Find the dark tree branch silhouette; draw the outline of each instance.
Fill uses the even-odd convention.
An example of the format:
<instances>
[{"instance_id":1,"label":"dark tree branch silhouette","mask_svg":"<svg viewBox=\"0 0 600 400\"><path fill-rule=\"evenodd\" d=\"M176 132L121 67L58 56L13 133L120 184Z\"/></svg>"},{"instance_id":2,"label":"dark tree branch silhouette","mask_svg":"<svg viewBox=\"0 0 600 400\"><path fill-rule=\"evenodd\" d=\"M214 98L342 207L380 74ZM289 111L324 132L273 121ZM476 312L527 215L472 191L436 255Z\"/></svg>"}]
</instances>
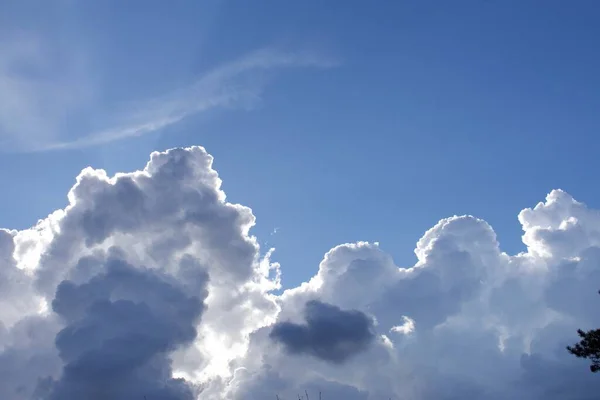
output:
<instances>
[{"instance_id":1,"label":"dark tree branch silhouette","mask_svg":"<svg viewBox=\"0 0 600 400\"><path fill-rule=\"evenodd\" d=\"M587 332L580 329L577 332L581 339L578 343L573 346L567 346L567 350L572 354L579 358L584 358L591 361L590 370L594 373L600 371L600 329L595 329L587 331Z\"/></svg>"}]
</instances>

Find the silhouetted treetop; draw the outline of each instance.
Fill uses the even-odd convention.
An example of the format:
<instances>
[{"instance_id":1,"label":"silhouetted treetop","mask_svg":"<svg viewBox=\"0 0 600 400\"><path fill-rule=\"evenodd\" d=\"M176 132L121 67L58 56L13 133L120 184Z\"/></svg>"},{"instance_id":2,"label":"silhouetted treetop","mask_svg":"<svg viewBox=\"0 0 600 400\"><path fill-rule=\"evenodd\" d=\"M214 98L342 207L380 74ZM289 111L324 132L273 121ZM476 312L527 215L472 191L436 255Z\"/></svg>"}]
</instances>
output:
<instances>
[{"instance_id":1,"label":"silhouetted treetop","mask_svg":"<svg viewBox=\"0 0 600 400\"><path fill-rule=\"evenodd\" d=\"M581 338L580 342L572 346L567 346L567 350L572 354L579 358L589 359L591 361L590 370L594 373L600 371L600 329L597 329L586 331L579 329L578 334Z\"/></svg>"}]
</instances>

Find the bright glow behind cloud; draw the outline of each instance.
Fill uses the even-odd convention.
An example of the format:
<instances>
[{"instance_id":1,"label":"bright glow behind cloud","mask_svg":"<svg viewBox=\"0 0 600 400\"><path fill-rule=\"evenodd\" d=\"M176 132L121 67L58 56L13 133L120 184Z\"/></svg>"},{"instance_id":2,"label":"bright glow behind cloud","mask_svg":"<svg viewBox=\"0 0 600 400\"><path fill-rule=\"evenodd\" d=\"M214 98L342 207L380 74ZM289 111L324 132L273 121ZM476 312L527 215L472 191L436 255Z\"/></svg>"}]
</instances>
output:
<instances>
[{"instance_id":1,"label":"bright glow behind cloud","mask_svg":"<svg viewBox=\"0 0 600 400\"><path fill-rule=\"evenodd\" d=\"M323 393L323 399L358 399L393 398L418 400L479 398L594 399L600 386L583 363L566 354L564 346L576 340L575 329L599 327L597 290L600 280L600 212L588 208L563 191L552 191L543 203L519 213L528 252L512 256L502 252L493 230L485 221L466 215L442 220L424 234L416 246L417 265L401 269L377 243L360 242L336 246L325 255L315 278L278 296L272 290L279 288L280 266L261 254L257 239L248 233L256 220L249 208L227 202L210 156L200 147L153 153L144 170L110 177L100 170L84 169L69 194L69 205L27 231L0 231L0 398L10 400L37 398L59 400L72 398L103 399L159 398L170 399L214 399L291 398L301 392ZM50 312L40 312L40 302L47 304Z\"/></svg>"}]
</instances>

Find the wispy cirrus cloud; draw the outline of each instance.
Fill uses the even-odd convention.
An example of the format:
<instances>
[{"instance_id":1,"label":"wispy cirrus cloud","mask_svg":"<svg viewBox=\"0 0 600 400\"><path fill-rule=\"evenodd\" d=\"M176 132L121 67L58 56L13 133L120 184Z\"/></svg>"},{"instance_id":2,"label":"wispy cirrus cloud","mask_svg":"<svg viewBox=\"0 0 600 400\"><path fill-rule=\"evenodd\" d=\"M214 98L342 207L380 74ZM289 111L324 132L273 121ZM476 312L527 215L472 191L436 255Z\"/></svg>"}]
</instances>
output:
<instances>
[{"instance_id":1,"label":"wispy cirrus cloud","mask_svg":"<svg viewBox=\"0 0 600 400\"><path fill-rule=\"evenodd\" d=\"M39 140L26 143L21 142L21 151L34 152L81 148L104 144L128 138L137 137L159 130L179 122L187 117L215 109L226 108L249 107L260 99L272 73L281 69L302 67L325 68L335 67L338 63L335 59L308 52L287 52L270 49L261 49L234 61L217 67L202 75L187 86L179 88L153 99L142 99L118 108L105 118L110 121L105 128L65 140L62 134L31 134ZM21 130L34 129L27 126L19 126Z\"/></svg>"},{"instance_id":2,"label":"wispy cirrus cloud","mask_svg":"<svg viewBox=\"0 0 600 400\"><path fill-rule=\"evenodd\" d=\"M149 23L147 18L126 13L123 8L95 7L86 2L42 2L33 7L26 5L6 6L0 3L0 152L34 152L89 147L140 136L163 129L190 116L216 109L233 108L250 108L260 100L273 75L282 70L294 68L330 68L338 62L322 52L267 47L243 53L221 64L204 53L202 43L210 37L207 30L214 18L208 9L203 9L203 18L174 23L181 11L167 7L159 9L165 15L159 28ZM92 18L103 21L115 20L115 29L103 30L104 24L87 24ZM196 66L200 55L206 68L198 70ZM130 27L135 27L137 35L129 35ZM190 29L196 34L189 36Z\"/></svg>"},{"instance_id":3,"label":"wispy cirrus cloud","mask_svg":"<svg viewBox=\"0 0 600 400\"><path fill-rule=\"evenodd\" d=\"M189 116L218 108L248 106L259 100L267 81L261 73L285 68L302 67L331 68L337 65L337 60L308 52L284 52L268 49L262 49L237 60L220 66L203 75L186 87L178 89L161 97L130 104L129 109L119 110L124 117L117 124L106 129L86 135L75 140L55 143L41 147L39 150L48 150L78 148L102 144L122 139L139 136L156 131L178 122Z\"/></svg>"}]
</instances>

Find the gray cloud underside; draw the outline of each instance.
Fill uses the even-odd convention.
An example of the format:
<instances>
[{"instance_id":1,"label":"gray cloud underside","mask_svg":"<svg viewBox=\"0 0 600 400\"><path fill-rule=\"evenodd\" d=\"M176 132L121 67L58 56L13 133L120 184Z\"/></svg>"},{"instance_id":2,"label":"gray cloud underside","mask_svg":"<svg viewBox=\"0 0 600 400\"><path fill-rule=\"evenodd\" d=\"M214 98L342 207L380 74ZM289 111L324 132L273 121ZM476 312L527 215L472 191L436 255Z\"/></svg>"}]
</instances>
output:
<instances>
[{"instance_id":1,"label":"gray cloud underside","mask_svg":"<svg viewBox=\"0 0 600 400\"><path fill-rule=\"evenodd\" d=\"M287 321L279 322L274 325L270 335L272 339L283 344L286 350L292 354L307 354L323 360L341 364L354 355L366 350L375 337L372 329L373 321L361 311L353 310L348 311L319 301L314 300L306 303L304 311L305 324L298 324Z\"/></svg>"}]
</instances>

